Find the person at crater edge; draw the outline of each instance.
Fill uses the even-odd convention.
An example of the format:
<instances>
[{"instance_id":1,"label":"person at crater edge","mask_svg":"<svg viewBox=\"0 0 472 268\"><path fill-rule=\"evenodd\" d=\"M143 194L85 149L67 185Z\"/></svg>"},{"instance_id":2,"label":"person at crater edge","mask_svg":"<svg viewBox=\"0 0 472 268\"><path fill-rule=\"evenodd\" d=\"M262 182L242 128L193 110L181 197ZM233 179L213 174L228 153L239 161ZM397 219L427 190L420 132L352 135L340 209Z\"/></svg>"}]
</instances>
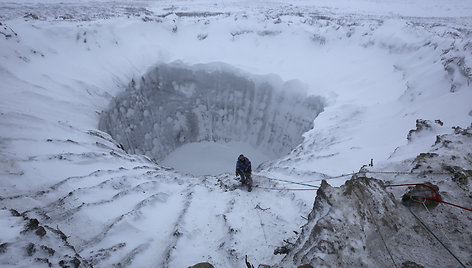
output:
<instances>
[{"instance_id":1,"label":"person at crater edge","mask_svg":"<svg viewBox=\"0 0 472 268\"><path fill-rule=\"evenodd\" d=\"M251 167L251 163L248 158L246 158L242 153L238 158L236 165L236 176L238 176L238 173L241 178L242 185L247 185L248 187L248 191L251 192L252 190L252 181L251 174L252 172Z\"/></svg>"}]
</instances>

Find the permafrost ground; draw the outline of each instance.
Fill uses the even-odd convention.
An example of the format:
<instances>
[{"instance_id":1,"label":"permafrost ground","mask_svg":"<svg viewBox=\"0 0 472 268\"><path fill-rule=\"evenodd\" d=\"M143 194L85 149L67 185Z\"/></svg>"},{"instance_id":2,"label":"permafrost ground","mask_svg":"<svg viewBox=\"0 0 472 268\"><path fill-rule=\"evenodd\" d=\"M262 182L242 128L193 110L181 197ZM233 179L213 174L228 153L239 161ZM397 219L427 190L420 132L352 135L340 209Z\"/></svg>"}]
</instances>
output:
<instances>
[{"instance_id":1,"label":"permafrost ground","mask_svg":"<svg viewBox=\"0 0 472 268\"><path fill-rule=\"evenodd\" d=\"M228 2L38 3L0 2L0 139L0 214L0 264L6 266L185 267L207 261L218 267L244 267L245 255L251 263L285 267L310 264L315 267L332 266L460 267L459 263L428 233L400 202L404 188L384 188L385 184L429 181L437 185L444 200L471 208L471 123L472 119L471 62L471 5L463 1L387 1L380 3L358 0L354 6L351 1L310 2L300 1L289 4ZM251 194L239 188L231 172L215 176L191 176L163 167L157 160L185 142L213 140L246 140L262 151L273 153L278 159L264 163L254 174L257 187ZM228 124L203 118L219 119L214 113L221 110L224 116L233 114L226 110L241 107L233 102L215 110L222 103L214 95L226 100L228 91L207 87L180 86L177 78L167 94L149 94L154 87L140 87L151 81L159 63L169 64L181 60L185 66L221 62L235 67L230 77L248 86L238 92L274 93L272 101L245 101L261 112L248 113L247 124ZM471 266L471 212L440 204L428 211L420 205L410 208L430 227L465 266ZM260 91L260 79L253 84L240 77L241 72L257 80L271 73L281 76L273 90ZM123 126L103 127L115 137L98 130L100 119L116 116ZM340 187L350 176L329 179L340 174L355 172L373 157L375 163ZM295 92L282 81L300 80L306 92ZM321 186L319 192L278 190L273 189L311 188L305 184ZM227 126L251 129L250 135L227 130ZM272 255L281 245L292 250L286 255ZM177 124L178 113L197 125ZM177 96L178 103L186 102L190 105L172 105L169 96ZM157 131L151 131L155 124L139 124L146 121L159 122ZM282 111L273 106L278 100L281 95ZM279 112L274 121L264 115ZM193 93L203 97L199 107ZM116 138L132 132L132 138ZM146 119L165 115L165 120ZM285 116L294 121L280 120Z\"/></svg>"}]
</instances>

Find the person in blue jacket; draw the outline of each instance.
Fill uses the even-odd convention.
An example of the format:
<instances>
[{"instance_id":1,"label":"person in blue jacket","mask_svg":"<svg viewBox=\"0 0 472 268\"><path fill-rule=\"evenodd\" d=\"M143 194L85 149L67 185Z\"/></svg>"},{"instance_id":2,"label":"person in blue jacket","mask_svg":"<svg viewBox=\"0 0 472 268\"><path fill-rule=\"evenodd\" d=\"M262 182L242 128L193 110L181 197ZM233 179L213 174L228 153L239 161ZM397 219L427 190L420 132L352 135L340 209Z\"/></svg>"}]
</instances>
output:
<instances>
[{"instance_id":1,"label":"person in blue jacket","mask_svg":"<svg viewBox=\"0 0 472 268\"><path fill-rule=\"evenodd\" d=\"M251 192L252 190L252 181L251 174L252 172L251 167L251 163L248 158L241 154L238 158L236 165L236 176L240 175L242 184L248 186L248 191Z\"/></svg>"}]
</instances>

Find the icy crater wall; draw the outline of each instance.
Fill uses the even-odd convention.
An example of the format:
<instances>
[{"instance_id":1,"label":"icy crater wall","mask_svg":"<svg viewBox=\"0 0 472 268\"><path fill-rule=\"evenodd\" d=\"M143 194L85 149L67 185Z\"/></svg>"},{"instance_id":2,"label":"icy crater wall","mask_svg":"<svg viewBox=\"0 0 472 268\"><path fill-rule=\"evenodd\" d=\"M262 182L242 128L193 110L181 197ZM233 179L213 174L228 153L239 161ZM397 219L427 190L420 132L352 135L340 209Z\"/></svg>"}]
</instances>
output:
<instances>
[{"instance_id":1,"label":"icy crater wall","mask_svg":"<svg viewBox=\"0 0 472 268\"><path fill-rule=\"evenodd\" d=\"M99 124L100 129L107 132L129 152L146 155L156 159L161 159L178 147L186 143L205 141L225 142L232 141L241 141L246 142L270 156L281 157L303 141L302 134L313 127L313 121L319 113L323 111L324 104L322 98L314 96L308 96L300 89L304 87L296 81L282 82L280 78L272 76L259 76L244 74L227 66L219 65L203 65L187 66L180 64L161 64L150 71L137 82L133 80L125 91L113 99L108 110L102 113Z\"/></svg>"}]
</instances>

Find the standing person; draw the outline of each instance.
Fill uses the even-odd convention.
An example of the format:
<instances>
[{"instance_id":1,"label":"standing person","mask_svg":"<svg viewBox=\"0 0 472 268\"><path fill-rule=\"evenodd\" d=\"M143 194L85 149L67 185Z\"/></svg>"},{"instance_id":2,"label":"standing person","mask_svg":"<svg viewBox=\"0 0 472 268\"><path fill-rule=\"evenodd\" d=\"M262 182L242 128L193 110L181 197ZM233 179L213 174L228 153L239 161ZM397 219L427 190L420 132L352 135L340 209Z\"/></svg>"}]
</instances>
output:
<instances>
[{"instance_id":1,"label":"standing person","mask_svg":"<svg viewBox=\"0 0 472 268\"><path fill-rule=\"evenodd\" d=\"M248 158L241 154L238 158L236 165L236 176L240 175L242 184L244 185L248 185L248 191L251 192L252 190L252 184L251 171L252 173L251 167L251 163Z\"/></svg>"}]
</instances>

